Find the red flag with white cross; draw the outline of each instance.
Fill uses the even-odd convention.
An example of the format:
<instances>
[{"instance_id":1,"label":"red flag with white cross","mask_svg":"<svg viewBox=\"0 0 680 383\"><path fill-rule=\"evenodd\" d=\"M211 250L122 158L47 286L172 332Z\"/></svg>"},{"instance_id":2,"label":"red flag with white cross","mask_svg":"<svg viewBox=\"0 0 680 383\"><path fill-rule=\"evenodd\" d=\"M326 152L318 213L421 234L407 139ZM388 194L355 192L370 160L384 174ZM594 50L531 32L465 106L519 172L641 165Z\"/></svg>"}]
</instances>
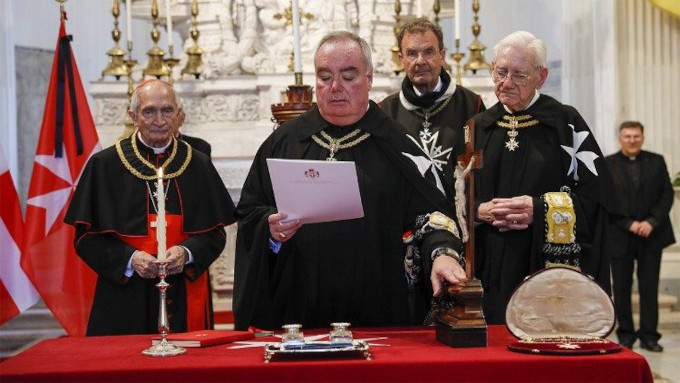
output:
<instances>
[{"instance_id":1,"label":"red flag with white cross","mask_svg":"<svg viewBox=\"0 0 680 383\"><path fill-rule=\"evenodd\" d=\"M22 244L24 224L18 195L1 146L0 147L0 250L0 298L0 325L34 305L39 300L39 296L20 264L22 253L21 248Z\"/></svg>"},{"instance_id":2,"label":"red flag with white cross","mask_svg":"<svg viewBox=\"0 0 680 383\"><path fill-rule=\"evenodd\" d=\"M35 156L27 200L23 266L32 272L31 279L48 307L70 336L84 336L94 293L96 275L76 254L73 246L74 228L64 223L63 218L84 166L91 155L100 150L99 140L70 44L72 36L66 34L64 16L61 22L39 139Z\"/></svg>"}]
</instances>

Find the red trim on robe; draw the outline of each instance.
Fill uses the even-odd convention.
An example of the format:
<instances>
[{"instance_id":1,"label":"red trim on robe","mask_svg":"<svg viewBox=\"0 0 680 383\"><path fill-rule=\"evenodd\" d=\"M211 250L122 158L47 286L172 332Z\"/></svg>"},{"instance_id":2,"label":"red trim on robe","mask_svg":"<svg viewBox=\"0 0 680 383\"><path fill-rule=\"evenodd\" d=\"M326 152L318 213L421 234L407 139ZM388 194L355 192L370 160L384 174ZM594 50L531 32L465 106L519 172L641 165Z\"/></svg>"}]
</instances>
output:
<instances>
[{"instance_id":1,"label":"red trim on robe","mask_svg":"<svg viewBox=\"0 0 680 383\"><path fill-rule=\"evenodd\" d=\"M193 281L185 277L186 289L187 315L187 331L193 331L207 329L211 328L210 318L209 287L208 273L206 271L197 279ZM153 255L157 253L156 228L151 226L151 222L155 222L157 219L156 214L148 214L148 227L147 236L137 237L125 236L119 235L119 238L134 247ZM183 222L182 215L172 214L166 214L166 242L167 248L178 245L188 238L188 234L182 232Z\"/></svg>"}]
</instances>

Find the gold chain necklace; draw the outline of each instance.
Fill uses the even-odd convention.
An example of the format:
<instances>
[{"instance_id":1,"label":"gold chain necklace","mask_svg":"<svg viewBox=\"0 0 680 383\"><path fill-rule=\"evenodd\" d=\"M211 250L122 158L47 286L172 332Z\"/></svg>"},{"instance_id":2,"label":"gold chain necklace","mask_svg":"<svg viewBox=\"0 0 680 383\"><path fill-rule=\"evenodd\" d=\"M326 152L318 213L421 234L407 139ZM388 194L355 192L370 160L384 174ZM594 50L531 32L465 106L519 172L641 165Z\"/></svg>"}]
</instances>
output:
<instances>
[{"instance_id":1,"label":"gold chain necklace","mask_svg":"<svg viewBox=\"0 0 680 383\"><path fill-rule=\"evenodd\" d=\"M144 165L153 171L153 175L144 175L131 164L126 157L121 144L124 140L116 141L116 149L119 157L125 168L133 174L134 176L143 180L152 180L157 179L157 169L153 164L146 160L140 152L136 144L136 130L135 133L128 137L131 141L131 145L136 158ZM170 156L161 167L164 169L164 179L168 179L177 177L185 171L192 157L192 150L189 144L183 141L187 148L187 155L184 162L176 172L166 174L165 171L174 159L177 153L178 141L173 136L173 147Z\"/></svg>"},{"instance_id":2,"label":"gold chain necklace","mask_svg":"<svg viewBox=\"0 0 680 383\"><path fill-rule=\"evenodd\" d=\"M437 114L443 110L453 97L451 96L446 99L438 106L436 104L424 110L424 112L420 112L416 109L412 110L411 112L424 119L422 123L423 128L428 128L433 124L429 121L430 117L431 117Z\"/></svg>"},{"instance_id":3,"label":"gold chain necklace","mask_svg":"<svg viewBox=\"0 0 680 383\"><path fill-rule=\"evenodd\" d=\"M353 138L361 132L361 129L356 129L345 136L335 139L323 130L320 133L323 139L317 136L316 134L312 135L312 139L319 145L324 148L329 149L329 157L325 160L330 161L336 161L334 155L337 151L355 146L370 137L370 133L365 132L364 134L349 142L342 144L344 142ZM323 140L324 138L327 142Z\"/></svg>"},{"instance_id":4,"label":"gold chain necklace","mask_svg":"<svg viewBox=\"0 0 680 383\"><path fill-rule=\"evenodd\" d=\"M516 116L506 115L502 117L503 120L507 120L509 122L501 121L502 120L497 121L497 125L502 128L509 129L507 133L509 138L507 142L506 140L505 147L510 151L515 151L519 146L519 142L515 139L518 135L517 129L538 125L539 121L533 118L533 116L527 114L527 115Z\"/></svg>"},{"instance_id":5,"label":"gold chain necklace","mask_svg":"<svg viewBox=\"0 0 680 383\"><path fill-rule=\"evenodd\" d=\"M136 139L131 139L132 148L135 154L140 161L147 167L156 171L156 167L151 163L145 159L143 155L140 153L136 143ZM177 151L178 141L172 136L172 148L171 153L169 157L162 167L165 173L168 164L170 164L174 159L176 155ZM137 137L136 131L133 137Z\"/></svg>"}]
</instances>

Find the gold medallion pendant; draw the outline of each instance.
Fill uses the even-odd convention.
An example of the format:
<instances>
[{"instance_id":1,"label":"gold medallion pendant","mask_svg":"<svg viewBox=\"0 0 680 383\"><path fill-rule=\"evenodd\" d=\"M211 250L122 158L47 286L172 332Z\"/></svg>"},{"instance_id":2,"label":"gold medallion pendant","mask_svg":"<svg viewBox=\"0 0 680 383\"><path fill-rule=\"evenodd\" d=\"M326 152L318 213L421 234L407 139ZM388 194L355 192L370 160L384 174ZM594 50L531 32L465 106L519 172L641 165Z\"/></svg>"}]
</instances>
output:
<instances>
[{"instance_id":1,"label":"gold medallion pendant","mask_svg":"<svg viewBox=\"0 0 680 383\"><path fill-rule=\"evenodd\" d=\"M516 129L518 124L517 119L513 117L511 120L510 125L511 125L510 129L507 133L508 138L509 137L508 141L506 141L505 146L509 151L514 151L519 147L519 143L516 140L517 135L518 137L518 133Z\"/></svg>"},{"instance_id":2,"label":"gold medallion pendant","mask_svg":"<svg viewBox=\"0 0 680 383\"><path fill-rule=\"evenodd\" d=\"M508 139L505 143L505 147L512 152L519 148L519 143L517 139L519 133L517 129L538 125L539 121L535 119L530 115L526 115L521 115L517 116L513 115L504 115L501 120L497 121L497 125L502 128L508 129L507 135Z\"/></svg>"},{"instance_id":3,"label":"gold medallion pendant","mask_svg":"<svg viewBox=\"0 0 680 383\"><path fill-rule=\"evenodd\" d=\"M438 105L436 103L430 107L425 109L421 113L418 109L410 110L419 117L425 120L421 123L422 127L426 129L433 125L429 120L431 117L441 112L448 104L452 100L452 95L443 101Z\"/></svg>"},{"instance_id":4,"label":"gold medallion pendant","mask_svg":"<svg viewBox=\"0 0 680 383\"><path fill-rule=\"evenodd\" d=\"M370 133L364 132L364 134L353 140L348 142L345 142L357 136L361 131L361 129L356 129L346 135L337 139L334 138L324 131L319 132L321 137L317 136L316 134L312 135L312 139L320 146L329 150L329 156L325 159L328 161L337 161L334 156L337 151L355 146L370 137Z\"/></svg>"}]
</instances>

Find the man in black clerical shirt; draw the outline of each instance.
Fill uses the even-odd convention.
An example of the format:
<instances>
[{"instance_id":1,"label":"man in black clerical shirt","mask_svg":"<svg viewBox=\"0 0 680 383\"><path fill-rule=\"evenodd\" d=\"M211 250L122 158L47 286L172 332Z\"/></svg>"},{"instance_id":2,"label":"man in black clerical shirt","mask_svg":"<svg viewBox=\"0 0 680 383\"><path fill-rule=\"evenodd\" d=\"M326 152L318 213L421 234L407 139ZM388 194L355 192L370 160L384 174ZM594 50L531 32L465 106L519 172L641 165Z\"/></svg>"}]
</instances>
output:
<instances>
[{"instance_id":1,"label":"man in black clerical shirt","mask_svg":"<svg viewBox=\"0 0 680 383\"><path fill-rule=\"evenodd\" d=\"M387 114L405 127L412 139L419 147L421 152L428 160L428 166L421 167L424 176L434 181L438 188L453 200L454 194L454 170L446 167L447 161L451 158L456 159L464 150L463 128L466 121L474 115L486 109L481 97L468 89L455 83L443 67L446 55L441 28L423 16L403 24L398 33L399 55L406 77L402 80L402 90L385 98L380 105Z\"/></svg>"},{"instance_id":2,"label":"man in black clerical shirt","mask_svg":"<svg viewBox=\"0 0 680 383\"><path fill-rule=\"evenodd\" d=\"M178 98L173 86L159 80L151 80L139 85L132 95L129 112L136 129L135 133L90 158L79 181L65 218L66 222L75 227L74 245L77 253L97 275L97 283L86 335L112 335L157 333L159 303L158 270L157 216L160 210L158 178L159 168L163 168L163 192L165 196L166 242L167 281L171 286L167 291L167 307L171 332L198 330L212 327L207 269L224 249L226 238L224 227L232 223L234 206L225 187L208 156L173 138L178 126Z\"/></svg>"},{"instance_id":3,"label":"man in black clerical shirt","mask_svg":"<svg viewBox=\"0 0 680 383\"><path fill-rule=\"evenodd\" d=\"M662 251L666 247L674 243L675 239L669 215L674 199L674 195L665 160L661 155L643 150L644 134L644 126L639 121L624 121L619 128L620 151L605 158L613 176L613 190L624 203L626 215L611 225L608 247L611 257L614 298L618 323L617 336L620 343L630 349L638 338L641 347L650 351L661 352L664 348L657 343L661 336L658 330L658 290ZM634 268L637 270L640 314L639 328L636 332L632 311L631 294Z\"/></svg>"},{"instance_id":4,"label":"man in black clerical shirt","mask_svg":"<svg viewBox=\"0 0 680 383\"><path fill-rule=\"evenodd\" d=\"M235 328L243 330L250 325L273 330L287 323L298 323L306 327L327 328L331 322L349 322L354 326L390 326L423 324L432 295L441 295L443 281L454 284L466 279L461 257L462 248L457 224L447 216L453 212L453 206L435 186L424 179L412 161L419 149L407 137L407 133L368 99L373 77L370 47L364 40L349 32L333 32L321 39L315 54L317 104L308 112L283 124L268 137L259 149L243 188L236 215L239 222L235 266L234 297ZM267 158L352 161L356 164L359 187L365 215L360 219L311 224L298 219L288 221L286 212L277 210L266 162ZM410 291L405 274L403 233L412 227L421 253L414 265L420 282ZM408 304L412 297L420 304Z\"/></svg>"}]
</instances>

